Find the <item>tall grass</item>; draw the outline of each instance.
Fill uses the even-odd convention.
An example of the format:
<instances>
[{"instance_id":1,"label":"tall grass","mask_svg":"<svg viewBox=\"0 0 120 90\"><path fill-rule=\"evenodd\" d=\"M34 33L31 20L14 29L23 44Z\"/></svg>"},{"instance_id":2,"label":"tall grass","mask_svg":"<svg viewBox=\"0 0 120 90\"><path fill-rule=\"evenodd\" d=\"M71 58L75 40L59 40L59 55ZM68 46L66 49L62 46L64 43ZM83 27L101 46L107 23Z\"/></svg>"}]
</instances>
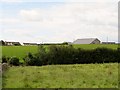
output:
<instances>
[{"instance_id":1,"label":"tall grass","mask_svg":"<svg viewBox=\"0 0 120 90\"><path fill-rule=\"evenodd\" d=\"M4 73L3 78L3 87L6 88L118 88L118 64L116 63L111 63L107 64L83 64L65 65L51 65L38 67L36 66L18 67L11 67L8 71Z\"/></svg>"}]
</instances>

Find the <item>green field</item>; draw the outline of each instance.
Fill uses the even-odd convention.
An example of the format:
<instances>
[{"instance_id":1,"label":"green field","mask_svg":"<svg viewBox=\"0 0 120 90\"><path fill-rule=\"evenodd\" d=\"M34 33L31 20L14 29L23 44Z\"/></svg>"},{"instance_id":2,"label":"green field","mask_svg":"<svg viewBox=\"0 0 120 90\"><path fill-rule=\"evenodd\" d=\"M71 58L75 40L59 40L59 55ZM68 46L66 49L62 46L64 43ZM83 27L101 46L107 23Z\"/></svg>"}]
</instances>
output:
<instances>
[{"instance_id":1,"label":"green field","mask_svg":"<svg viewBox=\"0 0 120 90\"><path fill-rule=\"evenodd\" d=\"M10 56L15 56L21 58L22 58L26 55L27 55L28 52L35 53L37 52L37 48L39 47L35 46L2 46L2 55L5 56L12 57Z\"/></svg>"},{"instance_id":2,"label":"green field","mask_svg":"<svg viewBox=\"0 0 120 90\"><path fill-rule=\"evenodd\" d=\"M25 67L19 66L17 67L13 66L8 69L9 70L5 72L3 76L3 87L6 88L117 88L118 86L118 64L116 63L108 63L106 64L82 64L64 65L51 65L36 67L38 66L23 66ZM20 58L21 60L28 52L35 53L36 53L38 48L37 46L2 46L2 53L3 55L11 57L12 56L16 56ZM113 49L117 49L118 45L109 45L97 44L99 45L93 44L94 45L89 44L91 45L74 45L75 48L92 49L94 49L98 47L104 47Z\"/></svg>"},{"instance_id":3,"label":"green field","mask_svg":"<svg viewBox=\"0 0 120 90\"><path fill-rule=\"evenodd\" d=\"M39 47L36 46L2 46L2 52L3 56L10 56L10 57L12 56L16 56L20 58L26 57L25 56L28 52L35 53L37 52L37 48ZM106 45L102 44L87 44L85 45L72 45L76 48L90 49L94 49L98 47L105 47L113 49L117 49L118 45L112 44L107 45L106 43Z\"/></svg>"},{"instance_id":4,"label":"green field","mask_svg":"<svg viewBox=\"0 0 120 90\"><path fill-rule=\"evenodd\" d=\"M15 67L10 67L10 69L6 72L4 73L3 78L3 87L6 88L118 88L118 64L116 63L111 63L107 64L83 64L65 65L52 65L37 67L38 66L33 66L21 67L23 66Z\"/></svg>"},{"instance_id":5,"label":"green field","mask_svg":"<svg viewBox=\"0 0 120 90\"><path fill-rule=\"evenodd\" d=\"M103 47L107 48L116 49L118 48L118 45L116 44L83 44L79 45L74 45L75 48L79 48L88 49L94 49L100 47L100 48Z\"/></svg>"}]
</instances>

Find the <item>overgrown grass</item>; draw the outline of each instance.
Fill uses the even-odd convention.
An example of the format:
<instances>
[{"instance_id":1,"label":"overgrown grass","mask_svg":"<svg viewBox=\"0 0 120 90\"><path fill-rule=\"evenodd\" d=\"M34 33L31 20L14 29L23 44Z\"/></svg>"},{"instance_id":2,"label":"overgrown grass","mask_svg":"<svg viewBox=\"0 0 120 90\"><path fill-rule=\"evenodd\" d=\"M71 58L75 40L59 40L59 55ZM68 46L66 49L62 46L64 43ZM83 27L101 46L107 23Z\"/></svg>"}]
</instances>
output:
<instances>
[{"instance_id":1,"label":"overgrown grass","mask_svg":"<svg viewBox=\"0 0 120 90\"><path fill-rule=\"evenodd\" d=\"M111 63L107 64L85 64L67 65L51 65L38 67L36 66L18 67L11 67L8 71L4 73L3 78L3 87L6 88L118 88L118 64L116 63Z\"/></svg>"},{"instance_id":2,"label":"overgrown grass","mask_svg":"<svg viewBox=\"0 0 120 90\"><path fill-rule=\"evenodd\" d=\"M14 56L21 58L25 57L25 54L26 56L28 52L35 53L37 52L38 47L36 46L2 46L2 55L11 57ZM81 45L72 45L76 48L90 49L94 49L98 47L105 47L113 49L117 49L118 45L112 44L106 45L108 44L104 45L106 44L83 44ZM44 46L47 47L47 45Z\"/></svg>"}]
</instances>

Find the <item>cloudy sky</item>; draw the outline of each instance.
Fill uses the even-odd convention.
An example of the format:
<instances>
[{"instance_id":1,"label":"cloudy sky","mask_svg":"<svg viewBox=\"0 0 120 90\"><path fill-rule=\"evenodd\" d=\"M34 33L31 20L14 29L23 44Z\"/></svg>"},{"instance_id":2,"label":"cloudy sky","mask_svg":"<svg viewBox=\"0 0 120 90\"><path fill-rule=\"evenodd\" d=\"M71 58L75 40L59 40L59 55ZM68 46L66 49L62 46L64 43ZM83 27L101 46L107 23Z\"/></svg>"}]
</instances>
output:
<instances>
[{"instance_id":1,"label":"cloudy sky","mask_svg":"<svg viewBox=\"0 0 120 90\"><path fill-rule=\"evenodd\" d=\"M0 39L3 40L10 41L31 42L35 42L39 43L44 42L42 43L51 42L58 42L71 41L75 40L79 38L97 38L101 40L102 41L107 41L107 36L109 41L113 41L117 42L118 40L118 1L116 0L0 0L0 33L1 31Z\"/></svg>"}]
</instances>

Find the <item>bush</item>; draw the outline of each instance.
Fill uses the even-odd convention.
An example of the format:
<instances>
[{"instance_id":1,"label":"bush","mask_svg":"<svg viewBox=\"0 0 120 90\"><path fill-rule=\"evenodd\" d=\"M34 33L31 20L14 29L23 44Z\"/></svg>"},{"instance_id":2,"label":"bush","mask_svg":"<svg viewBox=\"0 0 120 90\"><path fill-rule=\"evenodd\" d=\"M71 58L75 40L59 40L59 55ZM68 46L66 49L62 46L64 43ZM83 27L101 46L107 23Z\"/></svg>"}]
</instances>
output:
<instances>
[{"instance_id":1,"label":"bush","mask_svg":"<svg viewBox=\"0 0 120 90\"><path fill-rule=\"evenodd\" d=\"M3 56L2 57L2 63L7 63L7 57Z\"/></svg>"},{"instance_id":2,"label":"bush","mask_svg":"<svg viewBox=\"0 0 120 90\"><path fill-rule=\"evenodd\" d=\"M15 57L11 57L9 63L9 64L17 66L19 66L20 62L19 63L19 58Z\"/></svg>"},{"instance_id":3,"label":"bush","mask_svg":"<svg viewBox=\"0 0 120 90\"><path fill-rule=\"evenodd\" d=\"M2 63L8 63L10 58L5 56L2 56Z\"/></svg>"},{"instance_id":4,"label":"bush","mask_svg":"<svg viewBox=\"0 0 120 90\"><path fill-rule=\"evenodd\" d=\"M41 65L47 65L48 63L48 58L49 60L48 56L48 52L46 48L42 45L38 47L38 53L35 55L37 60L39 61L37 62Z\"/></svg>"},{"instance_id":5,"label":"bush","mask_svg":"<svg viewBox=\"0 0 120 90\"><path fill-rule=\"evenodd\" d=\"M62 45L68 45L68 42L63 42Z\"/></svg>"},{"instance_id":6,"label":"bush","mask_svg":"<svg viewBox=\"0 0 120 90\"><path fill-rule=\"evenodd\" d=\"M40 60L38 56L37 55L36 53L35 57L32 53L28 53L28 55L24 58L25 64L26 65L30 66L28 65L33 66L41 66L42 65Z\"/></svg>"}]
</instances>

